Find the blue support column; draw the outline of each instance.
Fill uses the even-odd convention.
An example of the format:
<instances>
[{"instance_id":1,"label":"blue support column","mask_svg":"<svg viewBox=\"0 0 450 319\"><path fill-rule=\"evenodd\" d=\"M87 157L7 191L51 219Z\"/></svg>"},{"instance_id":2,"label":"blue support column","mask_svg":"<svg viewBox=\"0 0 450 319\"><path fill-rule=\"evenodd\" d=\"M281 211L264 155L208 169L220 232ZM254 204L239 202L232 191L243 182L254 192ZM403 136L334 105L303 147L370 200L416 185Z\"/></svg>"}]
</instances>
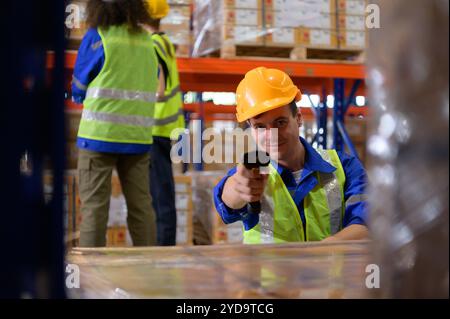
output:
<instances>
[{"instance_id":1,"label":"blue support column","mask_svg":"<svg viewBox=\"0 0 450 319\"><path fill-rule=\"evenodd\" d=\"M345 79L334 79L334 97L335 99L333 111L333 148L339 151L344 151L344 142L338 128L338 122L344 123L344 119L345 111L344 113L345 100L344 93L345 83Z\"/></svg>"},{"instance_id":2,"label":"blue support column","mask_svg":"<svg viewBox=\"0 0 450 319\"><path fill-rule=\"evenodd\" d=\"M333 139L334 137L333 147L338 151L344 151L345 146L347 146L353 156L359 158L356 150L345 128L344 122L346 113L349 107L353 102L355 98L355 95L359 87L362 82L361 80L356 80L352 87L350 94L347 100L345 100L345 79L334 79L334 86L335 102L333 112Z\"/></svg>"}]
</instances>

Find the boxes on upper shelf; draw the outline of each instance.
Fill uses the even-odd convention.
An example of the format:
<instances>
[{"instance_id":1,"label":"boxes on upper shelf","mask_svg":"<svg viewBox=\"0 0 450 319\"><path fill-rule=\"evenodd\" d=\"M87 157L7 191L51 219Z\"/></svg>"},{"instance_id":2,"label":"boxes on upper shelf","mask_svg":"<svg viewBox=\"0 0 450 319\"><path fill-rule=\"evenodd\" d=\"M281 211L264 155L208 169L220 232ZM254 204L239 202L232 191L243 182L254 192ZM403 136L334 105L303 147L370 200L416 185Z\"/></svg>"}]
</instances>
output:
<instances>
[{"instance_id":1,"label":"boxes on upper shelf","mask_svg":"<svg viewBox=\"0 0 450 319\"><path fill-rule=\"evenodd\" d=\"M255 9L262 10L262 6L263 2L262 0L224 0L224 6L228 8L238 8L251 9ZM218 0L213 0L216 1Z\"/></svg>"},{"instance_id":2,"label":"boxes on upper shelf","mask_svg":"<svg viewBox=\"0 0 450 319\"><path fill-rule=\"evenodd\" d=\"M350 15L365 15L368 2L367 0L337 0L337 11L340 13L344 13Z\"/></svg>"},{"instance_id":3,"label":"boxes on upper shelf","mask_svg":"<svg viewBox=\"0 0 450 319\"><path fill-rule=\"evenodd\" d=\"M368 37L367 36L367 32L363 30L364 31L360 31L340 29L339 32L339 48L342 49L353 49L364 50L367 46Z\"/></svg>"}]
</instances>

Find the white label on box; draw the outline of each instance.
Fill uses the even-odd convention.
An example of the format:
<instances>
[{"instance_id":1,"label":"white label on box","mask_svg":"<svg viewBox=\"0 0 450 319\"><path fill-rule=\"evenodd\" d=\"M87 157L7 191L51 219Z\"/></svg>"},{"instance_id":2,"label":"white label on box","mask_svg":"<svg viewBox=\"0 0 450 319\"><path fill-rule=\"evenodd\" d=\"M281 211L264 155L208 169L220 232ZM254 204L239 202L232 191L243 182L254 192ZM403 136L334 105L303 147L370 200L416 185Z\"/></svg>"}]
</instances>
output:
<instances>
[{"instance_id":1,"label":"white label on box","mask_svg":"<svg viewBox=\"0 0 450 319\"><path fill-rule=\"evenodd\" d=\"M187 194L178 193L177 192L175 202L176 200L176 209L180 209L182 210L189 209L189 195Z\"/></svg>"},{"instance_id":2,"label":"white label on box","mask_svg":"<svg viewBox=\"0 0 450 319\"><path fill-rule=\"evenodd\" d=\"M185 227L187 224L187 220L188 212L183 210L177 210L177 227L181 226Z\"/></svg>"},{"instance_id":3,"label":"white label on box","mask_svg":"<svg viewBox=\"0 0 450 319\"><path fill-rule=\"evenodd\" d=\"M313 45L331 45L331 32L328 30L311 30L310 37L312 46Z\"/></svg>"},{"instance_id":4,"label":"white label on box","mask_svg":"<svg viewBox=\"0 0 450 319\"><path fill-rule=\"evenodd\" d=\"M364 48L365 46L365 32L363 31L346 31L346 45L348 46L355 47L359 47Z\"/></svg>"},{"instance_id":5,"label":"white label on box","mask_svg":"<svg viewBox=\"0 0 450 319\"><path fill-rule=\"evenodd\" d=\"M188 185L185 183L176 183L175 186L175 191L176 193L181 192L187 192L188 190Z\"/></svg>"},{"instance_id":6,"label":"white label on box","mask_svg":"<svg viewBox=\"0 0 450 319\"><path fill-rule=\"evenodd\" d=\"M366 5L366 1L364 0L347 0L346 3L346 7L345 9L347 14L362 15L366 14L365 13Z\"/></svg>"},{"instance_id":7,"label":"white label on box","mask_svg":"<svg viewBox=\"0 0 450 319\"><path fill-rule=\"evenodd\" d=\"M245 8L258 9L258 1L256 0L235 0L235 8Z\"/></svg>"},{"instance_id":8,"label":"white label on box","mask_svg":"<svg viewBox=\"0 0 450 319\"><path fill-rule=\"evenodd\" d=\"M286 44L294 44L295 42L295 33L294 29L287 28L283 28L281 29L276 29L272 34L272 41L273 43Z\"/></svg>"},{"instance_id":9,"label":"white label on box","mask_svg":"<svg viewBox=\"0 0 450 319\"><path fill-rule=\"evenodd\" d=\"M177 227L176 236L176 243L178 244L182 244L187 243L187 232L186 227Z\"/></svg>"},{"instance_id":10,"label":"white label on box","mask_svg":"<svg viewBox=\"0 0 450 319\"><path fill-rule=\"evenodd\" d=\"M345 19L346 19L345 24L345 28L349 30L365 30L365 16L351 16L347 15Z\"/></svg>"},{"instance_id":11,"label":"white label on box","mask_svg":"<svg viewBox=\"0 0 450 319\"><path fill-rule=\"evenodd\" d=\"M252 25L257 26L258 24L258 15L261 14L261 11L253 10L240 10L240 9L235 11L235 20L236 24L243 25Z\"/></svg>"}]
</instances>

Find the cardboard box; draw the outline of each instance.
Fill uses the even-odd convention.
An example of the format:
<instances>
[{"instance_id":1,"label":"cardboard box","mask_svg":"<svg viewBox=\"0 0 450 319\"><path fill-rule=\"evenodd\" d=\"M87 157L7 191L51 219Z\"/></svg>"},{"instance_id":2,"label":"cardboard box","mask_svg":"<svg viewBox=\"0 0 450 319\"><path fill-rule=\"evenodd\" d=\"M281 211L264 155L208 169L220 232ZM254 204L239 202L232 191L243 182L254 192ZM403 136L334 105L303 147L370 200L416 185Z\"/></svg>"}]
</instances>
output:
<instances>
[{"instance_id":1,"label":"cardboard box","mask_svg":"<svg viewBox=\"0 0 450 319\"><path fill-rule=\"evenodd\" d=\"M365 22L366 17L362 15L350 15L339 13L338 16L338 29L341 30L363 31L367 30L366 29Z\"/></svg>"},{"instance_id":2,"label":"cardboard box","mask_svg":"<svg viewBox=\"0 0 450 319\"><path fill-rule=\"evenodd\" d=\"M223 14L224 23L231 25L244 25L262 27L263 25L263 17L262 10L246 9L226 8L228 9L224 9Z\"/></svg>"},{"instance_id":3,"label":"cardboard box","mask_svg":"<svg viewBox=\"0 0 450 319\"><path fill-rule=\"evenodd\" d=\"M262 10L262 0L224 0L224 6L227 8L238 8L251 9L255 9ZM218 0L213 0L216 1Z\"/></svg>"},{"instance_id":4,"label":"cardboard box","mask_svg":"<svg viewBox=\"0 0 450 319\"><path fill-rule=\"evenodd\" d=\"M364 50L367 46L367 42L368 40L366 31L356 31L348 30L342 29L344 30L339 30L339 48L342 49L359 49Z\"/></svg>"},{"instance_id":5,"label":"cardboard box","mask_svg":"<svg viewBox=\"0 0 450 319\"><path fill-rule=\"evenodd\" d=\"M269 31L265 38L265 42L266 46L283 46L292 47L297 45L299 37L298 34L298 30L295 28L276 28Z\"/></svg>"},{"instance_id":6,"label":"cardboard box","mask_svg":"<svg viewBox=\"0 0 450 319\"><path fill-rule=\"evenodd\" d=\"M178 175L174 175L175 189L175 199L177 214L177 228L176 241L177 245L193 245L193 215L192 192L192 180L190 176Z\"/></svg>"},{"instance_id":7,"label":"cardboard box","mask_svg":"<svg viewBox=\"0 0 450 319\"><path fill-rule=\"evenodd\" d=\"M318 11L313 13L307 10L301 11L297 11L290 13L282 11L274 11L266 10L265 13L264 25L268 28L272 27L279 28L288 28L305 27L312 28L335 29L337 25L336 20L336 16L335 12L331 13Z\"/></svg>"},{"instance_id":8,"label":"cardboard box","mask_svg":"<svg viewBox=\"0 0 450 319\"><path fill-rule=\"evenodd\" d=\"M318 48L329 48L333 49L338 47L338 35L337 30L329 29L322 29L302 28L298 28L298 34L297 45Z\"/></svg>"},{"instance_id":9,"label":"cardboard box","mask_svg":"<svg viewBox=\"0 0 450 319\"><path fill-rule=\"evenodd\" d=\"M234 44L244 44L263 45L263 36L264 32L262 27L249 26L233 25L223 25L222 32L223 40L228 41L233 41Z\"/></svg>"},{"instance_id":10,"label":"cardboard box","mask_svg":"<svg viewBox=\"0 0 450 319\"><path fill-rule=\"evenodd\" d=\"M122 226L118 226L108 227L107 232L107 244L105 244L109 247L124 247L129 246L129 243L127 243L127 227L123 225Z\"/></svg>"},{"instance_id":11,"label":"cardboard box","mask_svg":"<svg viewBox=\"0 0 450 319\"><path fill-rule=\"evenodd\" d=\"M168 15L162 19L161 20L161 28L162 30L164 26L168 24L178 25L186 30L189 30L190 26L191 14L191 10L190 6L171 6L170 10Z\"/></svg>"},{"instance_id":12,"label":"cardboard box","mask_svg":"<svg viewBox=\"0 0 450 319\"><path fill-rule=\"evenodd\" d=\"M215 212L215 223L213 229L212 244L242 244L243 240L243 225L240 221L230 224L225 224L217 212Z\"/></svg>"},{"instance_id":13,"label":"cardboard box","mask_svg":"<svg viewBox=\"0 0 450 319\"><path fill-rule=\"evenodd\" d=\"M366 8L368 4L368 0L337 0L337 11L340 13L345 13L351 15L365 15L366 13Z\"/></svg>"},{"instance_id":14,"label":"cardboard box","mask_svg":"<svg viewBox=\"0 0 450 319\"><path fill-rule=\"evenodd\" d=\"M310 12L317 11L331 13L336 11L336 0L291 0L287 1L279 0L265 0L264 5L264 9L267 11L281 11L285 10L288 11L297 12L301 10L305 10Z\"/></svg>"}]
</instances>

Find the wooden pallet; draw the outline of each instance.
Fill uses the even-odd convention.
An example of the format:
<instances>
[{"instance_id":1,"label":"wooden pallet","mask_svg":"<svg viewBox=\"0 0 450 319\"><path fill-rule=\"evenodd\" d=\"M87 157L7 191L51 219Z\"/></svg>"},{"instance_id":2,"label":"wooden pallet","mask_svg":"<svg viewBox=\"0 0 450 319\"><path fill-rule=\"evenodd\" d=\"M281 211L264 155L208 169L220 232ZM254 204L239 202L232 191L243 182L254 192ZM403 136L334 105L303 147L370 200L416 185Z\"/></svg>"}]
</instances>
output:
<instances>
[{"instance_id":1,"label":"wooden pallet","mask_svg":"<svg viewBox=\"0 0 450 319\"><path fill-rule=\"evenodd\" d=\"M228 59L251 58L249 59L270 58L276 60L305 61L339 61L353 63L365 63L364 50L356 49L348 50L348 49L307 47L277 46L253 45L235 45L225 47L210 54L207 56L214 57L219 57Z\"/></svg>"}]
</instances>

